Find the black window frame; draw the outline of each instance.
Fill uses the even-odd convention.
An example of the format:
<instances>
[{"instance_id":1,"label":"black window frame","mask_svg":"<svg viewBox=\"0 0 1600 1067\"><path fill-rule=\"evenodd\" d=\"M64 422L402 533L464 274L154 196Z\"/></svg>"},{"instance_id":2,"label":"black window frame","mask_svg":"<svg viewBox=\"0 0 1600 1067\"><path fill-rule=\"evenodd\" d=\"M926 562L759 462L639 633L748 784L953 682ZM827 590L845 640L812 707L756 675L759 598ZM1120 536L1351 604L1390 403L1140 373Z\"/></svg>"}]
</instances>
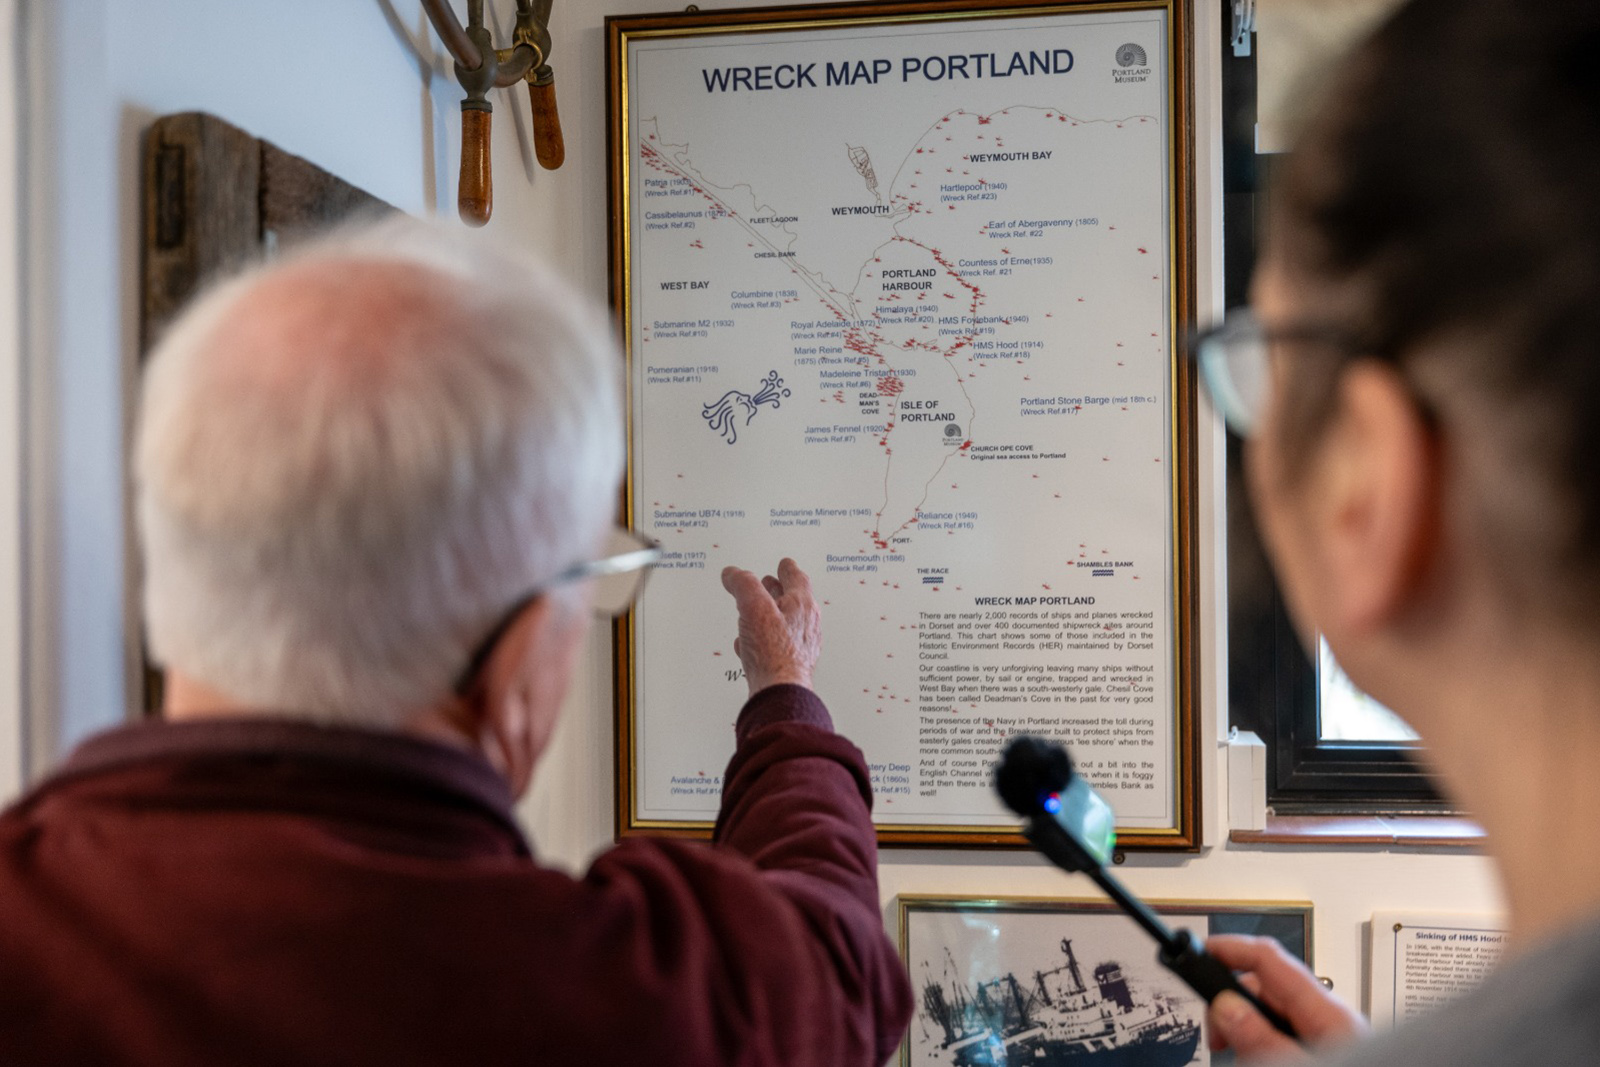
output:
<instances>
[{"instance_id":1,"label":"black window frame","mask_svg":"<svg viewBox=\"0 0 1600 1067\"><path fill-rule=\"evenodd\" d=\"M1227 432L1226 483L1229 725L1256 732L1268 747L1268 804L1279 814L1324 813L1438 814L1452 811L1419 762L1420 746L1414 743L1325 741L1320 737L1318 668L1299 640L1262 548L1244 488L1241 440ZM1248 303L1248 288L1266 212L1272 157L1256 153L1256 55L1236 56L1231 45L1233 15L1229 5L1222 5L1222 53L1224 304L1230 310Z\"/></svg>"}]
</instances>

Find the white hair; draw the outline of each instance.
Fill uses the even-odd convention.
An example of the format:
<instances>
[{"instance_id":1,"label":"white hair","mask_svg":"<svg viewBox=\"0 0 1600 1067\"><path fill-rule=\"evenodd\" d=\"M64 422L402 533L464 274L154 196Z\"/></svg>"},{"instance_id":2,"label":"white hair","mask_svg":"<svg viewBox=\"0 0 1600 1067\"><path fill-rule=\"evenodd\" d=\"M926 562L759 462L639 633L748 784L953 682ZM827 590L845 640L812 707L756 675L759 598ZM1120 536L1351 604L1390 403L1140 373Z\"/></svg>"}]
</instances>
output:
<instances>
[{"instance_id":1,"label":"white hair","mask_svg":"<svg viewBox=\"0 0 1600 1067\"><path fill-rule=\"evenodd\" d=\"M197 301L158 346L145 373L135 453L137 512L145 559L145 609L152 653L157 661L260 711L323 721L389 726L446 698L474 648L515 600L541 581L595 553L615 512L623 454L619 395L620 357L597 309L528 256L437 225L401 218L336 233L214 288Z\"/></svg>"}]
</instances>

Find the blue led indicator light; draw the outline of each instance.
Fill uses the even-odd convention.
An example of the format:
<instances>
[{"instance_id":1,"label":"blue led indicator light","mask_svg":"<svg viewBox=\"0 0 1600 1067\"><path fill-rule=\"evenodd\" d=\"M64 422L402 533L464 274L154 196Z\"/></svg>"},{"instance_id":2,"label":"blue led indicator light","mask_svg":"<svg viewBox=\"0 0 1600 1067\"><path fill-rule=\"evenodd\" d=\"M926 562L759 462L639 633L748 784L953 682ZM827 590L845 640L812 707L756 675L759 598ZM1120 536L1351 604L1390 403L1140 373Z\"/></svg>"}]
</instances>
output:
<instances>
[{"instance_id":1,"label":"blue led indicator light","mask_svg":"<svg viewBox=\"0 0 1600 1067\"><path fill-rule=\"evenodd\" d=\"M1044 800L1042 805L1045 811L1053 815L1060 812L1062 805L1058 794L1050 794Z\"/></svg>"}]
</instances>

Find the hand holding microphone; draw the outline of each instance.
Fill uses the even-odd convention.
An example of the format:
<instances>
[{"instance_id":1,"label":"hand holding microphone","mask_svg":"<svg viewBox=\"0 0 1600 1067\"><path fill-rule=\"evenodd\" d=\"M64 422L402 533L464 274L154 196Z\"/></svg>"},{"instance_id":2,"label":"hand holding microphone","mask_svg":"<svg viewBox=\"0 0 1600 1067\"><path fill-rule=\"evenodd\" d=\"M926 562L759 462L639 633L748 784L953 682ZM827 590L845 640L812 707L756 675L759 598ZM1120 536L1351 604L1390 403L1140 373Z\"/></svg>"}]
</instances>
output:
<instances>
[{"instance_id":1,"label":"hand holding microphone","mask_svg":"<svg viewBox=\"0 0 1600 1067\"><path fill-rule=\"evenodd\" d=\"M995 785L1005 805L1024 818L1023 834L1050 860L1069 872L1087 874L1123 910L1159 943L1158 959L1209 1003L1226 990L1238 994L1284 1035L1297 1037L1291 1024L1241 985L1228 966L1208 953L1188 929L1172 931L1149 908L1103 869L1114 845L1114 820L1109 806L1073 770L1070 758L1062 746L1031 736L1018 736L1008 745L995 772Z\"/></svg>"}]
</instances>

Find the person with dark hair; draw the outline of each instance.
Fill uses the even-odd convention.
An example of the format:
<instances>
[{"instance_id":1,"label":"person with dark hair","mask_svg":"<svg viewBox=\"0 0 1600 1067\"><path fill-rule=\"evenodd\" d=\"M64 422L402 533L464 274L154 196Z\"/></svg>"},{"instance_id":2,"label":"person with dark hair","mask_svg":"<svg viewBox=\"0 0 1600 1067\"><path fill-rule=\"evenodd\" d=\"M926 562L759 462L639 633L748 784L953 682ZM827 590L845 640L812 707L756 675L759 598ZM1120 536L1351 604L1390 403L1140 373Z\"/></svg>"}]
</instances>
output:
<instances>
[{"instance_id":1,"label":"person with dark hair","mask_svg":"<svg viewBox=\"0 0 1600 1067\"><path fill-rule=\"evenodd\" d=\"M1600 624L1600 416L1600 60L1600 3L1520 4L1505 0L1414 0L1353 52L1303 134L1278 190L1250 311L1198 342L1197 353L1217 404L1249 441L1247 464L1253 502L1291 613L1305 636L1322 633L1353 680L1416 727L1443 790L1484 826L1508 899L1512 947L1499 970L1476 992L1383 1038L1344 1049L1341 1064L1589 1064L1600 1052L1600 833ZM1361 1033L1360 1017L1321 990L1310 974L1264 940L1216 937L1208 944L1316 1047ZM1224 994L1211 1008L1212 1044L1252 1055L1295 1050L1239 997Z\"/></svg>"}]
</instances>

